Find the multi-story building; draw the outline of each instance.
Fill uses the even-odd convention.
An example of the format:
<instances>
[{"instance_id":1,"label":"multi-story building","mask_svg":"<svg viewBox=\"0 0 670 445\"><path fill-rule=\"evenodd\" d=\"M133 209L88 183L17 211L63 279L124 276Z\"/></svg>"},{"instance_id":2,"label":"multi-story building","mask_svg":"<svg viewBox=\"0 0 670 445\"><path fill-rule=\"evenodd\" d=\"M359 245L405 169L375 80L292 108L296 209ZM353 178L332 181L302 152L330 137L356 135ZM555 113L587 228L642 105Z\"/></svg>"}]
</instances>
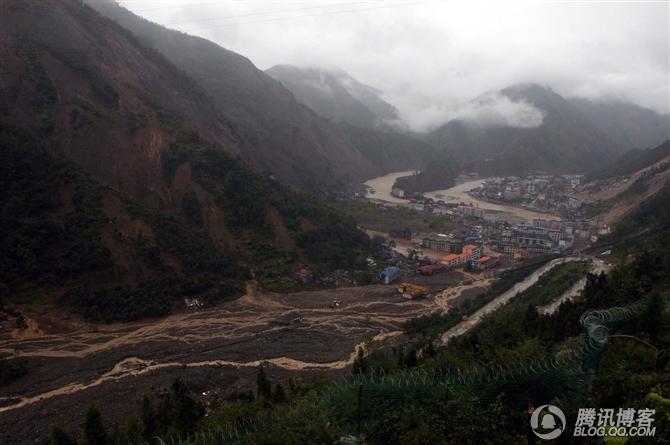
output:
<instances>
[{"instance_id":1,"label":"multi-story building","mask_svg":"<svg viewBox=\"0 0 670 445\"><path fill-rule=\"evenodd\" d=\"M427 237L423 238L422 243L422 247L441 252L460 253L464 244L461 241L447 235L443 234L434 234Z\"/></svg>"},{"instance_id":2,"label":"multi-story building","mask_svg":"<svg viewBox=\"0 0 670 445\"><path fill-rule=\"evenodd\" d=\"M478 260L481 256L482 251L480 246L473 244L468 244L463 247L462 252L459 254L452 253L448 255L444 256L441 262L449 268L459 267Z\"/></svg>"}]
</instances>

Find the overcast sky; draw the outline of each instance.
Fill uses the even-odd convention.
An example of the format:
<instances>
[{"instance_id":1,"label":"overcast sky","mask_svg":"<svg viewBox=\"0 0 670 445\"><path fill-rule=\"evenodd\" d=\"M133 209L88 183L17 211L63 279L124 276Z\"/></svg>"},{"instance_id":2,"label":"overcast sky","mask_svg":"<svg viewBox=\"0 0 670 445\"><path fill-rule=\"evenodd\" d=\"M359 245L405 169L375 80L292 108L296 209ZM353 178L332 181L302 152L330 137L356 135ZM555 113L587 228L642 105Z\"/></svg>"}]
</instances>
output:
<instances>
[{"instance_id":1,"label":"overcast sky","mask_svg":"<svg viewBox=\"0 0 670 445\"><path fill-rule=\"evenodd\" d=\"M453 1L315 2L182 0L152 1L118 0L123 6L152 21L211 40L250 59L262 70L277 64L340 67L362 82L383 90L385 99L399 108L404 118L416 129L434 125L458 113L463 103L480 95L518 82L535 82L548 85L562 95L630 101L667 113L670 107L670 11L668 2L569 2Z\"/></svg>"}]
</instances>

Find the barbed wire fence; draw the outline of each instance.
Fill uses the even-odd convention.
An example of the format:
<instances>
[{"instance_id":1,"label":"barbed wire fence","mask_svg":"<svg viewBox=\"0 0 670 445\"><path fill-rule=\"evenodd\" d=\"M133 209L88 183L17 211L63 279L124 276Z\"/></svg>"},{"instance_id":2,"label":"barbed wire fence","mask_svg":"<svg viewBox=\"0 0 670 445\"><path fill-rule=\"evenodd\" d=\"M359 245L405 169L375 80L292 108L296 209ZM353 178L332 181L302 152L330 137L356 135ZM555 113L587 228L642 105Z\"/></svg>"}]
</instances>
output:
<instances>
[{"instance_id":1,"label":"barbed wire fence","mask_svg":"<svg viewBox=\"0 0 670 445\"><path fill-rule=\"evenodd\" d=\"M579 320L583 334L575 344L550 356L513 364L503 363L491 366L465 369L444 367L433 369L417 368L386 373L383 369L373 369L365 374L353 374L322 390L308 395L315 408L346 413L344 421L353 437L364 433L377 408L386 403L400 404L417 400L447 402L455 389L495 384L517 385L521 388L546 376L551 375L570 379L581 392L589 392L596 377L601 356L609 344L611 332L622 324L638 319L648 305L648 298L644 298L630 305L584 311ZM235 443L252 434L270 433L273 424L280 419L280 413L272 412L263 417L236 422L205 431L183 438L161 438L160 443L168 445L202 445ZM494 400L497 394L493 393L484 399L472 400L470 406Z\"/></svg>"}]
</instances>

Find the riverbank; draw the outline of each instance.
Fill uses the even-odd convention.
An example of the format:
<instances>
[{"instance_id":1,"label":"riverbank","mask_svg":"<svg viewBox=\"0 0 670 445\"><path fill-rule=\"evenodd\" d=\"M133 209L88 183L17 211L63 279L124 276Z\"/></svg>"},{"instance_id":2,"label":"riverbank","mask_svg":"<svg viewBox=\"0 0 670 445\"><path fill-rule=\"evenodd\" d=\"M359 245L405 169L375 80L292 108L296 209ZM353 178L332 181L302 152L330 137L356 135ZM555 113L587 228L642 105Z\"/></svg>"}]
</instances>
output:
<instances>
[{"instance_id":1,"label":"riverbank","mask_svg":"<svg viewBox=\"0 0 670 445\"><path fill-rule=\"evenodd\" d=\"M561 220L558 216L548 213L531 210L519 206L490 202L473 196L468 192L482 185L486 178L474 179L462 176L455 180L459 183L451 188L424 193L425 197L436 201L441 200L447 203L461 203L483 209L489 213L488 219L504 219L512 223L516 223L535 219L554 220ZM391 195L393 185L398 177L410 175L413 171L397 172L378 177L365 182L368 191L366 197L370 200L409 206L410 204L408 200L398 198Z\"/></svg>"},{"instance_id":2,"label":"riverbank","mask_svg":"<svg viewBox=\"0 0 670 445\"><path fill-rule=\"evenodd\" d=\"M555 220L561 220L558 216L551 214L531 210L513 205L492 202L472 196L469 192L474 189L481 186L486 179L478 179L463 182L451 188L424 193L424 196L436 200L442 200L448 203L462 203L466 205L471 205L489 211L497 212L495 219L507 219L511 222L517 222L536 219Z\"/></svg>"},{"instance_id":3,"label":"riverbank","mask_svg":"<svg viewBox=\"0 0 670 445\"><path fill-rule=\"evenodd\" d=\"M407 202L406 200L395 197L391 195L392 188L397 178L410 175L414 173L414 169L409 171L395 172L366 181L364 184L367 188L366 198L370 199L379 200L394 203L402 204Z\"/></svg>"}]
</instances>

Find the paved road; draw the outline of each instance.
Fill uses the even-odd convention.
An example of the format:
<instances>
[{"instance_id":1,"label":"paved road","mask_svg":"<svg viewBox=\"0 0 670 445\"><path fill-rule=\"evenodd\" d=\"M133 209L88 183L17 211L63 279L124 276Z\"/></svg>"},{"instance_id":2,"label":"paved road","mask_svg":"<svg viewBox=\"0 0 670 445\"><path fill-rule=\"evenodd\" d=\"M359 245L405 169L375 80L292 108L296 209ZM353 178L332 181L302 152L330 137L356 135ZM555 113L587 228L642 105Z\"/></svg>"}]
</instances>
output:
<instances>
[{"instance_id":1,"label":"paved road","mask_svg":"<svg viewBox=\"0 0 670 445\"><path fill-rule=\"evenodd\" d=\"M566 291L558 298L547 305L538 308L538 312L544 315L548 315L554 313L562 303L571 299L582 291L586 285L586 276L575 283L571 288ZM593 257L590 273L599 274L602 272L607 272L612 266L599 259Z\"/></svg>"},{"instance_id":2,"label":"paved road","mask_svg":"<svg viewBox=\"0 0 670 445\"><path fill-rule=\"evenodd\" d=\"M537 283L540 277L554 268L559 265L574 261L593 260L587 257L576 256L570 257L558 258L547 263L534 272L523 280L517 283L511 288L503 293L471 315L465 320L459 323L445 332L440 339L444 345L453 337L461 335L471 329L479 323L484 316L494 312L509 302L510 300Z\"/></svg>"}]
</instances>

